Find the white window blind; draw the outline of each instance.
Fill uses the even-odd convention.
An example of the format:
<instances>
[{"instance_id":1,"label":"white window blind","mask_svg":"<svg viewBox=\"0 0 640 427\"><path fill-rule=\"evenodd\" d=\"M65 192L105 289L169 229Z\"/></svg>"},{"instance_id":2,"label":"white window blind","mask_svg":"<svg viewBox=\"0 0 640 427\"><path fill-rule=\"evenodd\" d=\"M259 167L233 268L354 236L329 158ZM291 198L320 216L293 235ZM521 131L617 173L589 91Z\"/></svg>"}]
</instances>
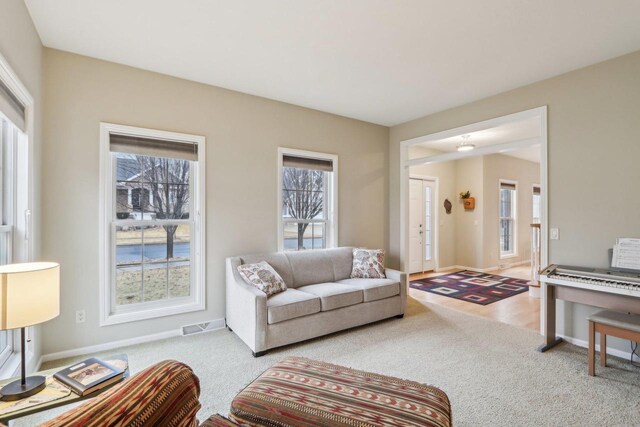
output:
<instances>
[{"instance_id":1,"label":"white window blind","mask_svg":"<svg viewBox=\"0 0 640 427\"><path fill-rule=\"evenodd\" d=\"M129 135L110 134L110 151L115 152L146 156L170 158L192 161L198 161L198 144L167 140L138 137Z\"/></svg>"},{"instance_id":2,"label":"white window blind","mask_svg":"<svg viewBox=\"0 0 640 427\"><path fill-rule=\"evenodd\" d=\"M322 159L309 158L289 155L283 155L283 167L287 167L300 169L317 170L327 172L333 172L333 164L332 160Z\"/></svg>"}]
</instances>

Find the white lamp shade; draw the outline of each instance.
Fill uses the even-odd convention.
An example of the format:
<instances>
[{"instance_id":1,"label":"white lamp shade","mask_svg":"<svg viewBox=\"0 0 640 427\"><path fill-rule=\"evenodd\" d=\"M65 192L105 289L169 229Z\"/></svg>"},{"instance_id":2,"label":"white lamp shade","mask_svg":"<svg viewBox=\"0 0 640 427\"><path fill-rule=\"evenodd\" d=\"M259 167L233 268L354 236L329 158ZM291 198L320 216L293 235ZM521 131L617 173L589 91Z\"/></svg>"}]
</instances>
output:
<instances>
[{"instance_id":1,"label":"white lamp shade","mask_svg":"<svg viewBox=\"0 0 640 427\"><path fill-rule=\"evenodd\" d=\"M60 264L49 262L38 262L36 263L23 263L0 266L0 330L15 329L42 323L58 316L60 305L59 297L60 293Z\"/></svg>"}]
</instances>

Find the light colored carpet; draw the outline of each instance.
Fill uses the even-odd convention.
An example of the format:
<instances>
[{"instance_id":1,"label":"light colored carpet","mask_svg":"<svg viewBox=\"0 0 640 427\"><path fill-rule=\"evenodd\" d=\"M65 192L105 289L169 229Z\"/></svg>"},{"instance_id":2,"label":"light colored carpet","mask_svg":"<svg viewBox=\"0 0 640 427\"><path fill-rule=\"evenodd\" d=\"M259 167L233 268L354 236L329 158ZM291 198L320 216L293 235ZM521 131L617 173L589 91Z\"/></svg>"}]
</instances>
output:
<instances>
[{"instance_id":1,"label":"light colored carpet","mask_svg":"<svg viewBox=\"0 0 640 427\"><path fill-rule=\"evenodd\" d=\"M425 306L410 298L408 312L404 319L392 319L273 351L255 360L249 350L233 333L223 330L190 337L179 337L98 354L103 357L120 352L128 353L132 371L136 372L157 361L171 358L185 362L192 367L201 380L202 389L201 400L203 407L199 414L201 420L216 412L227 413L230 402L236 393L277 360L289 355L298 355L436 385L448 393L452 403L454 426L553 426L570 425L591 426L638 425L640 421L640 369L618 359L610 358L610 367L598 370L596 378L587 376L586 350L565 343L544 355L534 351L542 338L535 332L468 315L435 305ZM46 418L35 416L17 421L15 426L33 426ZM64 365L73 361L69 359L48 363L45 368ZM57 413L50 411L45 417L50 418Z\"/></svg>"}]
</instances>

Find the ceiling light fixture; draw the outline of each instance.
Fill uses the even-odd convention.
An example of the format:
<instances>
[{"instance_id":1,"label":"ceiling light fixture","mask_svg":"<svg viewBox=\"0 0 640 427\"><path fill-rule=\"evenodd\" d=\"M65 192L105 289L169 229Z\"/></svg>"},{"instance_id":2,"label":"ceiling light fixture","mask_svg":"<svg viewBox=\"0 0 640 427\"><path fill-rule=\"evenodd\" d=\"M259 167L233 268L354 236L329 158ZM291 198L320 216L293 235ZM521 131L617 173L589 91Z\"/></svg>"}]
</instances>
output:
<instances>
[{"instance_id":1,"label":"ceiling light fixture","mask_svg":"<svg viewBox=\"0 0 640 427\"><path fill-rule=\"evenodd\" d=\"M474 149L475 149L475 145L468 142L470 137L469 133L466 135L462 135L462 137L463 141L457 146L457 151L461 152L470 151Z\"/></svg>"}]
</instances>

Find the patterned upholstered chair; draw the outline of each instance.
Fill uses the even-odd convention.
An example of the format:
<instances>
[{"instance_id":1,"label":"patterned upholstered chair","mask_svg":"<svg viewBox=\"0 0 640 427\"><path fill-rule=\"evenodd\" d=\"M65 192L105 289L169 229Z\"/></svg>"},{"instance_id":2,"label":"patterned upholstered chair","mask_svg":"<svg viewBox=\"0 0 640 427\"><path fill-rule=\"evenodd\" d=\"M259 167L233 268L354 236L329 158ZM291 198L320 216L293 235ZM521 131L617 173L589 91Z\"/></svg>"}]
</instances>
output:
<instances>
[{"instance_id":1,"label":"patterned upholstered chair","mask_svg":"<svg viewBox=\"0 0 640 427\"><path fill-rule=\"evenodd\" d=\"M41 425L41 427L100 427L104 426L117 427L165 426L170 427L198 427L196 415L201 406L199 401L200 389L199 380L190 367L180 362L169 360L154 365L140 372L97 397L86 402Z\"/></svg>"}]
</instances>

